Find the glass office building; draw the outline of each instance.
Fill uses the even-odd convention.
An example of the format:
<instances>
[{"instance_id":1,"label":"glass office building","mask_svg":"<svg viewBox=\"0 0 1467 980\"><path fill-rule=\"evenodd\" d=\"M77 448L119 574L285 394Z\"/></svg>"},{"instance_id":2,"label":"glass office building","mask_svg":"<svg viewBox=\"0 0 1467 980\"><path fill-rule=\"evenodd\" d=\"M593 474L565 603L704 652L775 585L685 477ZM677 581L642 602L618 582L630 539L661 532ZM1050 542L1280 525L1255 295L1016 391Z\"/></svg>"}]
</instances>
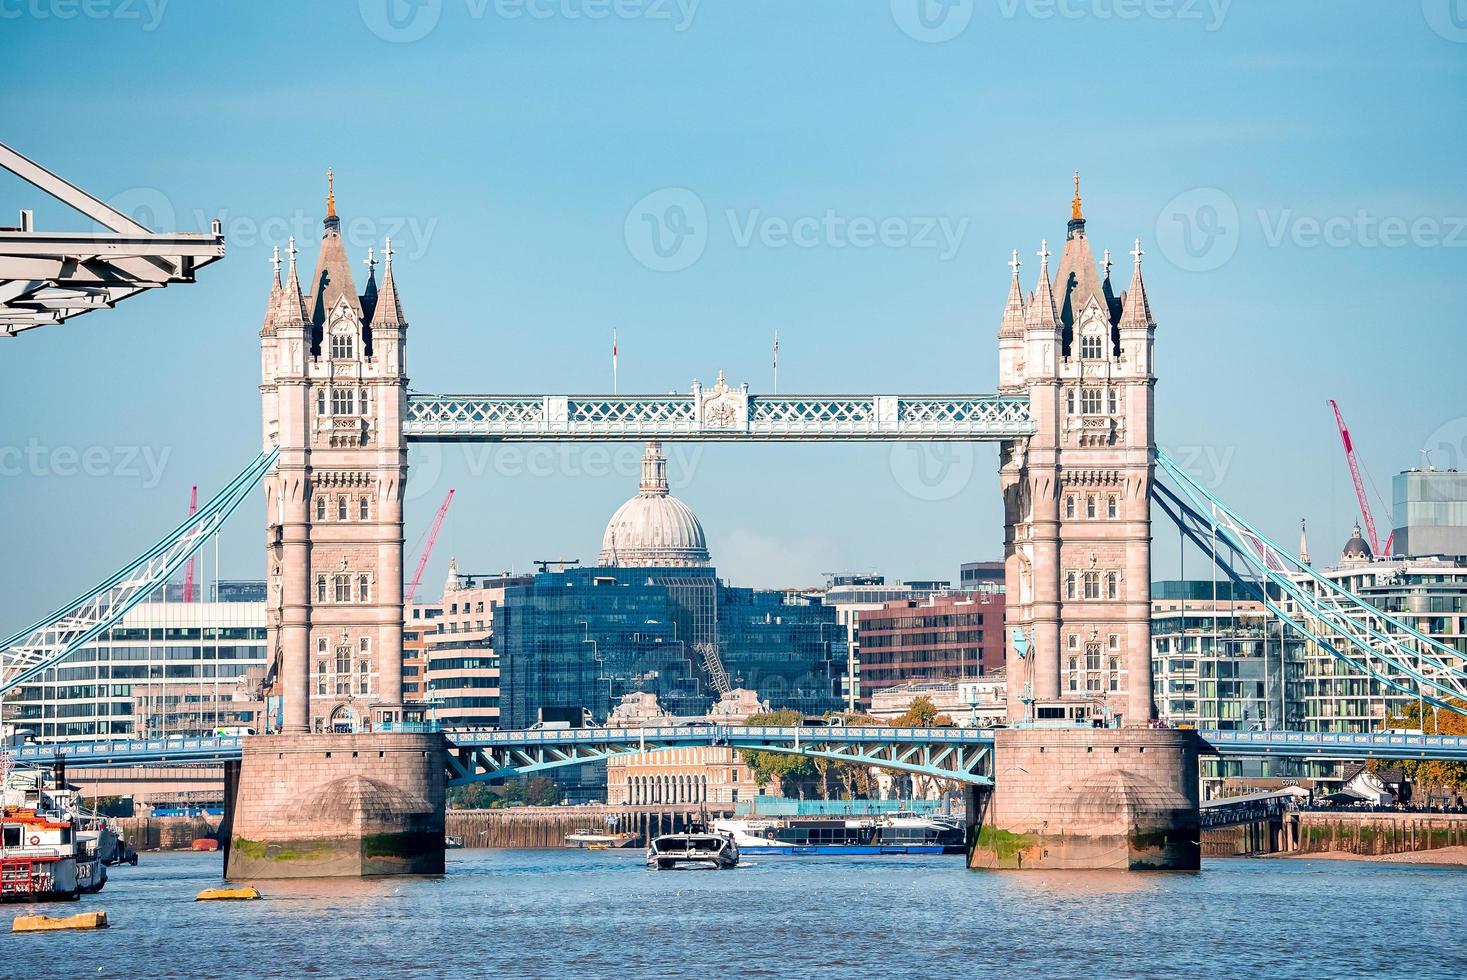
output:
<instances>
[{"instance_id":1,"label":"glass office building","mask_svg":"<svg viewBox=\"0 0 1467 980\"><path fill-rule=\"evenodd\" d=\"M601 724L626 693L655 693L661 706L674 715L703 715L719 696L700 643L714 642L731 686L751 688L772 706L817 713L839 708L839 677L845 662L844 630L836 621L833 609L795 594L728 587L718 582L713 568L599 567L540 573L528 584L508 588L495 622L500 666L501 725L518 729L542 722L567 721L577 725L585 712Z\"/></svg>"}]
</instances>

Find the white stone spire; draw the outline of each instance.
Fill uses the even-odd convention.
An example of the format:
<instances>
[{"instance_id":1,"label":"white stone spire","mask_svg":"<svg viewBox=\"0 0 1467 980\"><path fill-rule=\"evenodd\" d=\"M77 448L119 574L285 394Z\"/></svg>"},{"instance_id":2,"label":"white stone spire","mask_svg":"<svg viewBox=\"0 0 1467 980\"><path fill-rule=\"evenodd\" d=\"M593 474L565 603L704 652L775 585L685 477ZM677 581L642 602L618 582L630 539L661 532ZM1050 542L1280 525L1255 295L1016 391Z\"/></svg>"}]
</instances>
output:
<instances>
[{"instance_id":1,"label":"white stone spire","mask_svg":"<svg viewBox=\"0 0 1467 980\"><path fill-rule=\"evenodd\" d=\"M1299 550L1299 561L1306 566L1311 564L1307 541L1307 519L1301 518L1301 526Z\"/></svg>"},{"instance_id":2,"label":"white stone spire","mask_svg":"<svg viewBox=\"0 0 1467 980\"><path fill-rule=\"evenodd\" d=\"M1009 338L1023 338L1026 308L1020 280L1019 270L1022 265L1015 248L1009 263L1011 270L1011 284L999 332L1000 339Z\"/></svg>"},{"instance_id":3,"label":"white stone spire","mask_svg":"<svg viewBox=\"0 0 1467 980\"><path fill-rule=\"evenodd\" d=\"M648 443L642 461L642 472L639 492L648 495L666 496L669 492L669 487L666 470L666 459L661 450L660 442L654 441Z\"/></svg>"},{"instance_id":4,"label":"white stone spire","mask_svg":"<svg viewBox=\"0 0 1467 980\"><path fill-rule=\"evenodd\" d=\"M443 590L445 596L453 592L459 591L461 587L460 577L456 561L456 556L452 556L449 563L449 567Z\"/></svg>"}]
</instances>

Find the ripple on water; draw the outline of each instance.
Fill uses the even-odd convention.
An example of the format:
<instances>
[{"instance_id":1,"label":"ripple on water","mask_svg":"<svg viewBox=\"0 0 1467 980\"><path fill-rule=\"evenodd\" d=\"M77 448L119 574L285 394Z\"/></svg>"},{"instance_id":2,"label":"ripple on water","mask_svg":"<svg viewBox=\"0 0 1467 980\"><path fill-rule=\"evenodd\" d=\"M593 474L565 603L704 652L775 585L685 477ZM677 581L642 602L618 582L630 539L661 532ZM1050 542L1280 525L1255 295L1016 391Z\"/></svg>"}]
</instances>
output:
<instances>
[{"instance_id":1,"label":"ripple on water","mask_svg":"<svg viewBox=\"0 0 1467 980\"><path fill-rule=\"evenodd\" d=\"M637 851L455 851L446 877L266 882L262 903L194 903L193 894L218 879L218 854L148 854L137 868L116 868L106 891L79 904L107 909L113 928L98 934L0 935L0 974L8 976L459 976L470 974L607 978L706 976L843 978L985 976L1245 976L1262 978L1328 975L1347 950L1351 974L1385 977L1467 976L1467 956L1457 930L1467 869L1318 861L1209 860L1202 874L970 873L959 859L930 857L759 858L733 872L649 873Z\"/></svg>"}]
</instances>

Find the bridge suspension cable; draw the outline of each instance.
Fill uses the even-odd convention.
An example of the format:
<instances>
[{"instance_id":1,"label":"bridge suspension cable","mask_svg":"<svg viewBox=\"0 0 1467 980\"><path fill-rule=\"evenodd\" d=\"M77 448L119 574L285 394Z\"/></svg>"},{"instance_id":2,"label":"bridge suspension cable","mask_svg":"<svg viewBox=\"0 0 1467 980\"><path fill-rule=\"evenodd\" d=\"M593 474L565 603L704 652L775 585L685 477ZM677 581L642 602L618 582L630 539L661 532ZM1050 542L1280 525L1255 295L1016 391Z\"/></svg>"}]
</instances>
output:
<instances>
[{"instance_id":1,"label":"bridge suspension cable","mask_svg":"<svg viewBox=\"0 0 1467 980\"><path fill-rule=\"evenodd\" d=\"M1440 708L1467 713L1455 699L1467 702L1467 673L1460 667L1464 655L1358 596L1335 581L1321 575L1265 536L1217 498L1160 449L1156 450L1156 463L1174 482L1179 493L1158 482L1155 500L1186 537L1206 551L1205 535L1214 535L1237 560L1236 564L1220 556L1214 546L1210 553L1220 568L1239 585L1251 589L1282 622L1342 662L1390 688ZM1246 577L1237 569L1239 564L1249 572Z\"/></svg>"},{"instance_id":2,"label":"bridge suspension cable","mask_svg":"<svg viewBox=\"0 0 1467 980\"><path fill-rule=\"evenodd\" d=\"M0 696L38 676L111 627L114 623L163 584L217 531L275 462L280 451L276 447L259 455L212 499L161 540L109 578L40 621L0 643Z\"/></svg>"}]
</instances>

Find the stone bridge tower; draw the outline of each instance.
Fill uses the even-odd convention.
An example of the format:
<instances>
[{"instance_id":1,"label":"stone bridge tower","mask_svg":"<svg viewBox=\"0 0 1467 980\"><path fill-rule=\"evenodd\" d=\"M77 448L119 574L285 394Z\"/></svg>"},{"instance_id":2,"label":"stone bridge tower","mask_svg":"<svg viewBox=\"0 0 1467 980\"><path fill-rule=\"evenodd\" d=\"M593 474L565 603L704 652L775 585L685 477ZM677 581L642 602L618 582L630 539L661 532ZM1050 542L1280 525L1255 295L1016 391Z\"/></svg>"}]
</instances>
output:
<instances>
[{"instance_id":1,"label":"stone bridge tower","mask_svg":"<svg viewBox=\"0 0 1467 980\"><path fill-rule=\"evenodd\" d=\"M1087 238L1077 174L1071 217L1057 271L1051 280L1047 242L1041 249L1038 284L1026 298L1021 288L1017 252L1012 262L1013 277L999 335L1001 391L1027 393L1037 432L1032 437L1002 444L1000 470L1006 517L1007 610L1010 715L1013 721L1100 718L1108 725L1145 726L1152 720L1150 629L1150 507L1154 438L1154 324L1142 276L1140 242L1136 243L1129 289L1117 295L1112 286L1110 252L1098 269Z\"/></svg>"},{"instance_id":2,"label":"stone bridge tower","mask_svg":"<svg viewBox=\"0 0 1467 980\"><path fill-rule=\"evenodd\" d=\"M406 327L393 274L390 239L384 248L381 286L369 250L365 290L356 292L332 193L329 189L316 269L303 289L291 240L286 281L281 283L279 253L261 340L263 437L266 447L281 447L276 469L266 477L267 641L273 659L267 693L279 696L280 709L264 736L244 740L241 762L226 765L225 874L234 879L443 873L445 778L443 736L404 725L401 690L403 499L407 461L402 422L406 401Z\"/></svg>"},{"instance_id":3,"label":"stone bridge tower","mask_svg":"<svg viewBox=\"0 0 1467 980\"><path fill-rule=\"evenodd\" d=\"M261 339L264 443L282 449L277 468L266 480L267 517L268 647L273 656L273 691L281 695L280 728L286 733L363 730L401 717L403 495L407 461L401 422L406 404L406 325L394 280L390 238L384 250L382 284L376 283L376 260L369 254L366 288L358 295L342 240L333 192L329 193L316 269L302 290L292 238L285 284L280 283L279 259Z\"/></svg>"},{"instance_id":4,"label":"stone bridge tower","mask_svg":"<svg viewBox=\"0 0 1467 980\"><path fill-rule=\"evenodd\" d=\"M1135 246L1129 289L1118 295L1112 287L1110 253L1097 266L1088 242L1078 175L1065 244L1052 279L1047 244L1040 247L1038 283L1027 297L1020 286L1018 254L999 334L1001 391L1028 395L1035 434L1000 446L1000 480L1005 505L1009 712L1013 726L995 733L993 790L974 794L969 812L979 827L969 859L974 868L1195 869L1200 866L1197 733L1154 729L1150 635L1151 532L1150 509L1154 441L1154 324L1142 276L1140 242Z\"/></svg>"}]
</instances>

